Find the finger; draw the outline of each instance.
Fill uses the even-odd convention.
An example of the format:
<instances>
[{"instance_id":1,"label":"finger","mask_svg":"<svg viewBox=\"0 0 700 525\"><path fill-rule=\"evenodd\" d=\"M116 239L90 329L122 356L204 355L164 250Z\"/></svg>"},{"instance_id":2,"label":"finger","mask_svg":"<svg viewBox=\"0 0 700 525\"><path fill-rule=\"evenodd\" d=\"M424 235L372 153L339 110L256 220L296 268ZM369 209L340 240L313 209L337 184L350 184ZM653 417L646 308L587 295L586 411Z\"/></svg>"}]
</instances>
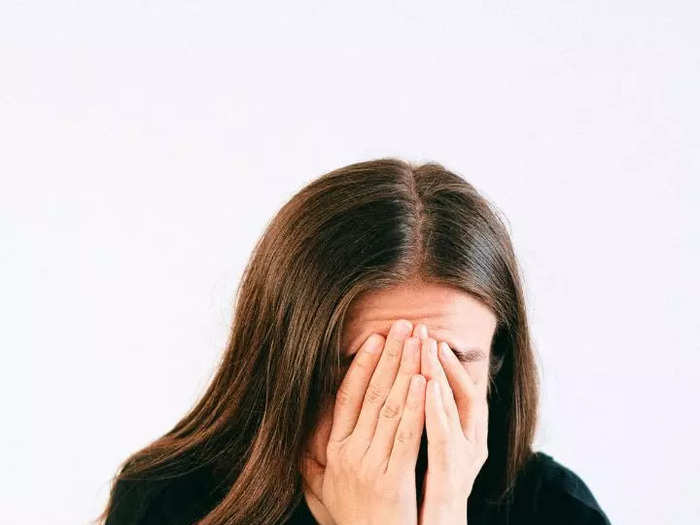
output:
<instances>
[{"instance_id":1,"label":"finger","mask_svg":"<svg viewBox=\"0 0 700 525\"><path fill-rule=\"evenodd\" d=\"M427 379L435 379L440 383L443 406L450 421L451 426L456 429L461 426L459 413L454 396L453 396L449 382L442 365L437 356L437 341L432 338L423 339L423 347L422 358L424 365L423 369Z\"/></svg>"},{"instance_id":2,"label":"finger","mask_svg":"<svg viewBox=\"0 0 700 525\"><path fill-rule=\"evenodd\" d=\"M386 469L387 473L409 472L415 470L425 418L425 378L419 374L412 376L404 410L394 439L392 448Z\"/></svg>"},{"instance_id":3,"label":"finger","mask_svg":"<svg viewBox=\"0 0 700 525\"><path fill-rule=\"evenodd\" d=\"M475 433L478 422L480 418L478 408L478 392L475 384L455 354L445 342L440 342L440 360L443 365L443 371L446 376L451 388L457 408L462 429L465 436L470 439L475 439Z\"/></svg>"},{"instance_id":4,"label":"finger","mask_svg":"<svg viewBox=\"0 0 700 525\"><path fill-rule=\"evenodd\" d=\"M373 438L365 456L376 465L381 464L385 467L392 449L395 435L401 419L409 387L409 383L413 375L419 373L420 367L420 355L419 340L413 336L405 340L399 371L388 397L379 413L379 418Z\"/></svg>"},{"instance_id":5,"label":"finger","mask_svg":"<svg viewBox=\"0 0 700 525\"><path fill-rule=\"evenodd\" d=\"M428 333L426 325L421 323L419 323L415 325L412 336L417 337L422 340L428 337Z\"/></svg>"},{"instance_id":6,"label":"finger","mask_svg":"<svg viewBox=\"0 0 700 525\"><path fill-rule=\"evenodd\" d=\"M380 358L381 352L384 346L384 337L379 334L371 334L355 355L339 387L335 397L332 428L329 439L329 443L341 442L350 435L355 427L362 404L365 393L373 372Z\"/></svg>"},{"instance_id":7,"label":"finger","mask_svg":"<svg viewBox=\"0 0 700 525\"><path fill-rule=\"evenodd\" d=\"M386 340L385 347L365 393L363 402L357 422L352 434L352 441L364 454L367 450L375 432L379 413L393 385L399 366L404 342L413 329L412 324L406 320L397 320L391 327Z\"/></svg>"},{"instance_id":8,"label":"finger","mask_svg":"<svg viewBox=\"0 0 700 525\"><path fill-rule=\"evenodd\" d=\"M450 427L447 415L442 402L442 396L440 392L440 383L434 379L430 379L427 384L425 407L426 430L428 442L428 464L433 465L441 469L447 466L449 459L449 451L448 447L450 435Z\"/></svg>"}]
</instances>

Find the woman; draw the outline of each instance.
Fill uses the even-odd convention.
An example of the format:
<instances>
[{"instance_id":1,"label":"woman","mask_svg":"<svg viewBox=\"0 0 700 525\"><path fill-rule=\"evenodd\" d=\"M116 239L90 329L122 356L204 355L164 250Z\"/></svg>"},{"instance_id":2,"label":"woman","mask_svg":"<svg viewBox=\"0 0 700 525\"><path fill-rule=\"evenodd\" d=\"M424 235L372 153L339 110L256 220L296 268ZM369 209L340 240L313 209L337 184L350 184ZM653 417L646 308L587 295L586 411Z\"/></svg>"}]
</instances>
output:
<instances>
[{"instance_id":1,"label":"woman","mask_svg":"<svg viewBox=\"0 0 700 525\"><path fill-rule=\"evenodd\" d=\"M531 446L537 422L538 382L517 262L505 226L490 204L465 180L436 163L415 165L391 157L344 166L312 181L283 206L257 243L238 290L233 325L224 357L204 397L169 432L126 459L115 478L107 507L99 518L109 525L161 523L240 524L487 524L610 524L588 488L574 472Z\"/></svg>"}]
</instances>

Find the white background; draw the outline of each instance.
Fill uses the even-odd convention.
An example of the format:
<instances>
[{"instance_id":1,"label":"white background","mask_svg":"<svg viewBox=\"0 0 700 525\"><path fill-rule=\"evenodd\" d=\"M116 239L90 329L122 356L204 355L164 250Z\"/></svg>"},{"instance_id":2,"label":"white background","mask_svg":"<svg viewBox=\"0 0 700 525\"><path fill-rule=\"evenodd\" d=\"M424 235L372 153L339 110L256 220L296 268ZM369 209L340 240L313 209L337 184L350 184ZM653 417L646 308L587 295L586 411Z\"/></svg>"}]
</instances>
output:
<instances>
[{"instance_id":1,"label":"white background","mask_svg":"<svg viewBox=\"0 0 700 525\"><path fill-rule=\"evenodd\" d=\"M396 2L250 2L3 2L0 10L0 344L2 354L0 462L3 524L84 524L103 509L111 476L125 457L170 429L204 390L226 341L234 291L254 242L282 204L302 186L323 173L351 162L385 156L440 162L471 182L506 215L524 275L529 312L543 383L541 420L535 445L582 476L614 524L695 524L700 519L698 429L698 317L700 118L700 7L688 2Z\"/></svg>"}]
</instances>

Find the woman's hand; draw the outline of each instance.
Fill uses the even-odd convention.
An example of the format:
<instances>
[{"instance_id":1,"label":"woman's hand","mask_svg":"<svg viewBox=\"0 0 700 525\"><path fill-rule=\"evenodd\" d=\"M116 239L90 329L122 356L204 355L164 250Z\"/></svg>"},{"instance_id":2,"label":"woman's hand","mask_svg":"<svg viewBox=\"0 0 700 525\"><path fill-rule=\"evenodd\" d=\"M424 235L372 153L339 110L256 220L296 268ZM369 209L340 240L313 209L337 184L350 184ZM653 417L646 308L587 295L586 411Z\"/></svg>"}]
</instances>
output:
<instances>
[{"instance_id":1,"label":"woman's hand","mask_svg":"<svg viewBox=\"0 0 700 525\"><path fill-rule=\"evenodd\" d=\"M445 342L438 343L426 335L422 340L422 373L428 380L426 395L425 418L428 443L428 466L424 481L423 499L419 510L418 523L424 525L465 525L467 518L467 501L478 473L487 459L488 407L487 400L478 396L475 384L454 353Z\"/></svg>"},{"instance_id":2,"label":"woman's hand","mask_svg":"<svg viewBox=\"0 0 700 525\"><path fill-rule=\"evenodd\" d=\"M413 327L410 322L403 320L393 323L385 341L379 333L370 336L355 356L337 392L334 409L332 427L326 451L327 462L321 483L322 502L337 525L395 524L408 525L417 524L417 509L415 479L415 468L425 416L425 378L420 375L420 340L410 336Z\"/></svg>"}]
</instances>

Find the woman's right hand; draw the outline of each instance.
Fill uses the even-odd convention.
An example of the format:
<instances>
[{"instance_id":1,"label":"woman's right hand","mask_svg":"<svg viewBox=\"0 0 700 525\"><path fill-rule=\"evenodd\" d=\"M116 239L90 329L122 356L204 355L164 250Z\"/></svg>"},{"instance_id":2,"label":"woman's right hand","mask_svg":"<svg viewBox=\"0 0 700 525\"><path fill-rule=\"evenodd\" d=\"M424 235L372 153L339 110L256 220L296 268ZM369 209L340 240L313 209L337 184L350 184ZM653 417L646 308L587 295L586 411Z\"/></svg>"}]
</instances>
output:
<instances>
[{"instance_id":1,"label":"woman's right hand","mask_svg":"<svg viewBox=\"0 0 700 525\"><path fill-rule=\"evenodd\" d=\"M322 484L322 502L338 525L390 525L394 524L409 525L417 523L417 508L415 478L415 469L424 423L425 379L420 373L420 339L411 336L412 324L404 319L393 323L386 339L378 334L372 334L356 354L338 390L335 401L332 428L326 450L327 461Z\"/></svg>"}]
</instances>

